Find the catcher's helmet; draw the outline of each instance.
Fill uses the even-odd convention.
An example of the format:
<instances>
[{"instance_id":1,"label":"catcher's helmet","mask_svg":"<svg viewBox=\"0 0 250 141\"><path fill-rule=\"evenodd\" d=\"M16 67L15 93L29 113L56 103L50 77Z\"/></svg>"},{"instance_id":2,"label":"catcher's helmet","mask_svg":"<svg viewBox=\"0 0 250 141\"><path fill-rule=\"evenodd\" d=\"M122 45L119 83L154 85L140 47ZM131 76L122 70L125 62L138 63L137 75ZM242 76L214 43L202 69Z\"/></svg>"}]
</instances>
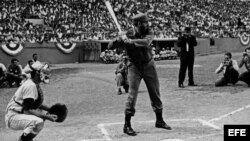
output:
<instances>
[{"instance_id":1,"label":"catcher's helmet","mask_svg":"<svg viewBox=\"0 0 250 141\"><path fill-rule=\"evenodd\" d=\"M58 116L57 120L55 121L58 122L62 122L66 119L68 111L68 110L65 104L61 103L57 103L53 105L52 105L49 111L50 114L53 114Z\"/></svg>"}]
</instances>

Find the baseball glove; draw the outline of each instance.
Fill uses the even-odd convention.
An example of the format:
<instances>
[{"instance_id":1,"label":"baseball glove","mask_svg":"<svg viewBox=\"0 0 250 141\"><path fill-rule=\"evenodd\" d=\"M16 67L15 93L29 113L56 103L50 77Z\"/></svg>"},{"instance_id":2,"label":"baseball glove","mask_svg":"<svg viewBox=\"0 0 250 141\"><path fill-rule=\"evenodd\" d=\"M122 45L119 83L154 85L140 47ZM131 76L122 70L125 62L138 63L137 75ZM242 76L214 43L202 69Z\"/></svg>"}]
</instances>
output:
<instances>
[{"instance_id":1,"label":"baseball glove","mask_svg":"<svg viewBox=\"0 0 250 141\"><path fill-rule=\"evenodd\" d=\"M56 122L62 122L66 119L68 112L68 110L65 104L61 103L57 103L53 105L52 105L49 111L50 115L51 114L57 115L58 118L57 118Z\"/></svg>"}]
</instances>

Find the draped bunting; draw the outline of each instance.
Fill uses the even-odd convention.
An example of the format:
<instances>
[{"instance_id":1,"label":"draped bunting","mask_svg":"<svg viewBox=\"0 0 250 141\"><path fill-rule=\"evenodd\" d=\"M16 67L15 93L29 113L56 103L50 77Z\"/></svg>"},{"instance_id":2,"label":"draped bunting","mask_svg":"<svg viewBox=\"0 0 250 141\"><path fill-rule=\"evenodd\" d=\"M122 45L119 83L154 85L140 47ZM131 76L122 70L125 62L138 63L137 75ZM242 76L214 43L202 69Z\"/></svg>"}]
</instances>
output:
<instances>
[{"instance_id":1,"label":"draped bunting","mask_svg":"<svg viewBox=\"0 0 250 141\"><path fill-rule=\"evenodd\" d=\"M1 45L1 49L7 54L13 56L15 56L20 53L23 49L23 48L22 44L19 44L12 43L8 44L3 44Z\"/></svg>"},{"instance_id":2,"label":"draped bunting","mask_svg":"<svg viewBox=\"0 0 250 141\"><path fill-rule=\"evenodd\" d=\"M240 42L243 46L247 46L250 42L250 37L245 33L244 33L239 37L240 41Z\"/></svg>"},{"instance_id":3,"label":"draped bunting","mask_svg":"<svg viewBox=\"0 0 250 141\"><path fill-rule=\"evenodd\" d=\"M55 43L56 47L61 51L64 53L71 53L75 48L76 47L76 43L66 42L64 43Z\"/></svg>"}]
</instances>

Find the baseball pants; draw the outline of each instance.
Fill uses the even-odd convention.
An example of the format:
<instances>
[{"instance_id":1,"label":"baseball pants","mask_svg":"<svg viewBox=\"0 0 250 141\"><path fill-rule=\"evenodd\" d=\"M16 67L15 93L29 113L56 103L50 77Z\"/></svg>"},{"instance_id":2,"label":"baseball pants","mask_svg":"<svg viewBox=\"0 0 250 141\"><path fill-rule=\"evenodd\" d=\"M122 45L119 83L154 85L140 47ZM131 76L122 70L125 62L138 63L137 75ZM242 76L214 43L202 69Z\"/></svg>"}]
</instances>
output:
<instances>
[{"instance_id":1,"label":"baseball pants","mask_svg":"<svg viewBox=\"0 0 250 141\"><path fill-rule=\"evenodd\" d=\"M8 111L8 112L5 116L5 121L8 128L15 130L23 130L24 133L27 134L31 133L36 134L37 134L43 129L44 125L44 121L43 119L33 115L30 115L19 113L12 111Z\"/></svg>"},{"instance_id":2,"label":"baseball pants","mask_svg":"<svg viewBox=\"0 0 250 141\"><path fill-rule=\"evenodd\" d=\"M133 116L134 116L135 112L135 108L137 99L139 86L142 79L145 81L146 86L148 90L149 96L151 101L151 105L154 111L157 112L161 112L163 107L162 104L162 102L160 98L159 86L159 82L158 78L154 61L153 62L153 58L151 61L145 64L141 65L135 64L131 62L129 63L128 68L128 78L130 89L130 91L127 99L125 111L125 114L129 114Z\"/></svg>"}]
</instances>

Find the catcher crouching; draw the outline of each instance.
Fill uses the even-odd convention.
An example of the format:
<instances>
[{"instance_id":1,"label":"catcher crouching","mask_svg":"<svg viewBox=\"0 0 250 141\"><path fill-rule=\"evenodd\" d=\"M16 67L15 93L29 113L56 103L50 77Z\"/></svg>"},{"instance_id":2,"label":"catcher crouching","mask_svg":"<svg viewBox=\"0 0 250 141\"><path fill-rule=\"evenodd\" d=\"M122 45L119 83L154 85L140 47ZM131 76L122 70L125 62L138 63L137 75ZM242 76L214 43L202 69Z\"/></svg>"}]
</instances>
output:
<instances>
[{"instance_id":1,"label":"catcher crouching","mask_svg":"<svg viewBox=\"0 0 250 141\"><path fill-rule=\"evenodd\" d=\"M67 107L63 104L54 104L58 106L49 107L43 104L44 98L43 93L39 84L42 82L48 82L41 79L46 77L41 77L41 73L43 70L44 65L30 64L30 69L24 73L30 74L30 78L23 74L24 80L22 85L18 88L14 95L9 102L6 109L5 120L7 128L15 130L24 130L18 141L31 141L37 136L39 132L43 129L45 120L48 120L54 122L63 122L67 115Z\"/></svg>"}]
</instances>

